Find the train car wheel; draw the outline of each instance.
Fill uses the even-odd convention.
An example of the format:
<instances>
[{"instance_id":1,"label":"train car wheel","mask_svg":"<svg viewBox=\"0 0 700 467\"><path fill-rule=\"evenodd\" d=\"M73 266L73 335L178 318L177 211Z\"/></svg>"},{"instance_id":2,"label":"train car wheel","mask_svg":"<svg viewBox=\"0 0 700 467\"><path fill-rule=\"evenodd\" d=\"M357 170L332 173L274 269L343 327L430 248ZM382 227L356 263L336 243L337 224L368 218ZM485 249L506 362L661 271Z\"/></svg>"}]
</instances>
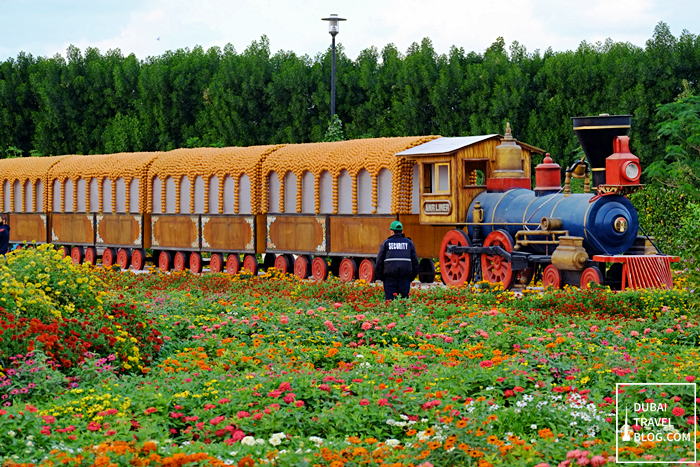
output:
<instances>
[{"instance_id":1,"label":"train car wheel","mask_svg":"<svg viewBox=\"0 0 700 467\"><path fill-rule=\"evenodd\" d=\"M239 254L236 253L232 253L227 256L226 265L226 273L230 275L234 275L239 273L241 269L241 262Z\"/></svg>"},{"instance_id":2,"label":"train car wheel","mask_svg":"<svg viewBox=\"0 0 700 467\"><path fill-rule=\"evenodd\" d=\"M497 254L490 255L485 253L481 255L481 264L483 279L491 283L502 283L505 290L512 288L516 275L512 270L510 262L503 257ZM505 230L496 230L487 235L483 245L484 247L495 246L499 246L509 253L513 251L514 245L512 238Z\"/></svg>"},{"instance_id":3,"label":"train car wheel","mask_svg":"<svg viewBox=\"0 0 700 467\"><path fill-rule=\"evenodd\" d=\"M131 266L135 271L143 270L146 263L146 255L145 250L141 249L136 249L132 251L131 260Z\"/></svg>"},{"instance_id":4,"label":"train car wheel","mask_svg":"<svg viewBox=\"0 0 700 467\"><path fill-rule=\"evenodd\" d=\"M198 252L194 252L190 254L189 263L189 268L191 273L200 274L202 271L202 255Z\"/></svg>"},{"instance_id":5,"label":"train car wheel","mask_svg":"<svg viewBox=\"0 0 700 467\"><path fill-rule=\"evenodd\" d=\"M116 253L113 248L106 248L103 253L102 258L102 263L103 267L110 267L114 264L116 257Z\"/></svg>"},{"instance_id":6,"label":"train car wheel","mask_svg":"<svg viewBox=\"0 0 700 467\"><path fill-rule=\"evenodd\" d=\"M243 262L243 268L255 276L257 276L259 267L257 259L255 255L249 254L245 256Z\"/></svg>"},{"instance_id":7,"label":"train car wheel","mask_svg":"<svg viewBox=\"0 0 700 467\"><path fill-rule=\"evenodd\" d=\"M299 255L294 262L294 274L297 278L302 279L306 279L310 276L311 270L311 264L312 262L309 256L305 255Z\"/></svg>"},{"instance_id":8,"label":"train car wheel","mask_svg":"<svg viewBox=\"0 0 700 467\"><path fill-rule=\"evenodd\" d=\"M435 265L432 259L428 258L422 258L419 263L419 272L418 277L421 283L434 283L436 275L435 269Z\"/></svg>"},{"instance_id":9,"label":"train car wheel","mask_svg":"<svg viewBox=\"0 0 700 467\"><path fill-rule=\"evenodd\" d=\"M514 282L514 286L519 286L524 288L528 286L531 282L534 276L535 271L535 267L531 267L522 270L516 271L516 276Z\"/></svg>"},{"instance_id":10,"label":"train car wheel","mask_svg":"<svg viewBox=\"0 0 700 467\"><path fill-rule=\"evenodd\" d=\"M320 257L315 257L312 262L312 275L313 279L320 282L326 280L328 276L329 270L328 264L324 258Z\"/></svg>"},{"instance_id":11,"label":"train car wheel","mask_svg":"<svg viewBox=\"0 0 700 467\"><path fill-rule=\"evenodd\" d=\"M557 289L561 288L562 284L562 277L561 273L554 265L550 264L544 270L542 274L542 282L544 287L551 287Z\"/></svg>"},{"instance_id":12,"label":"train car wheel","mask_svg":"<svg viewBox=\"0 0 700 467\"><path fill-rule=\"evenodd\" d=\"M267 253L264 255L263 262L263 269L265 272L268 268L275 267L276 255L273 253Z\"/></svg>"},{"instance_id":13,"label":"train car wheel","mask_svg":"<svg viewBox=\"0 0 700 467\"><path fill-rule=\"evenodd\" d=\"M212 253L209 266L211 273L218 273L222 272L223 268L223 255L219 253Z\"/></svg>"},{"instance_id":14,"label":"train car wheel","mask_svg":"<svg viewBox=\"0 0 700 467\"><path fill-rule=\"evenodd\" d=\"M186 269L187 261L186 254L183 252L177 252L174 257L173 264L173 269L176 271L181 272L185 270Z\"/></svg>"},{"instance_id":15,"label":"train car wheel","mask_svg":"<svg viewBox=\"0 0 700 467\"><path fill-rule=\"evenodd\" d=\"M275 269L284 274L291 273L293 268L288 256L283 254L276 257L274 265Z\"/></svg>"},{"instance_id":16,"label":"train car wheel","mask_svg":"<svg viewBox=\"0 0 700 467\"><path fill-rule=\"evenodd\" d=\"M447 285L462 285L470 280L471 270L471 257L468 253L458 254L447 254L447 247L451 245L466 247L472 246L467 234L463 230L456 229L450 231L443 237L440 248L439 255L440 272L443 282Z\"/></svg>"},{"instance_id":17,"label":"train car wheel","mask_svg":"<svg viewBox=\"0 0 700 467\"><path fill-rule=\"evenodd\" d=\"M363 280L368 283L372 283L375 279L375 275L376 267L375 260L367 258L363 260L360 264L359 269L359 278Z\"/></svg>"},{"instance_id":18,"label":"train car wheel","mask_svg":"<svg viewBox=\"0 0 700 467\"><path fill-rule=\"evenodd\" d=\"M131 253L129 249L122 248L118 250L116 260L118 265L123 269L128 269L131 262Z\"/></svg>"},{"instance_id":19,"label":"train car wheel","mask_svg":"<svg viewBox=\"0 0 700 467\"><path fill-rule=\"evenodd\" d=\"M69 246L61 246L62 253L62 257L64 258L71 255L71 250Z\"/></svg>"},{"instance_id":20,"label":"train car wheel","mask_svg":"<svg viewBox=\"0 0 700 467\"><path fill-rule=\"evenodd\" d=\"M83 247L79 246L74 246L71 251L71 258L74 265L78 265L82 263L84 255L84 251Z\"/></svg>"},{"instance_id":21,"label":"train car wheel","mask_svg":"<svg viewBox=\"0 0 700 467\"><path fill-rule=\"evenodd\" d=\"M172 258L172 254L168 251L161 251L159 258L158 264L161 271L165 272L169 271L172 267L173 262Z\"/></svg>"},{"instance_id":22,"label":"train car wheel","mask_svg":"<svg viewBox=\"0 0 700 467\"><path fill-rule=\"evenodd\" d=\"M602 273L598 267L594 266L585 269L582 273L580 283L580 289L589 289L591 282L599 285L603 283L603 277Z\"/></svg>"},{"instance_id":23,"label":"train car wheel","mask_svg":"<svg viewBox=\"0 0 700 467\"><path fill-rule=\"evenodd\" d=\"M350 282L356 279L358 270L357 265L354 259L350 258L345 258L340 262L339 271L339 279L345 282Z\"/></svg>"},{"instance_id":24,"label":"train car wheel","mask_svg":"<svg viewBox=\"0 0 700 467\"><path fill-rule=\"evenodd\" d=\"M84 262L94 266L96 263L97 259L97 255L95 247L88 247L85 249Z\"/></svg>"}]
</instances>

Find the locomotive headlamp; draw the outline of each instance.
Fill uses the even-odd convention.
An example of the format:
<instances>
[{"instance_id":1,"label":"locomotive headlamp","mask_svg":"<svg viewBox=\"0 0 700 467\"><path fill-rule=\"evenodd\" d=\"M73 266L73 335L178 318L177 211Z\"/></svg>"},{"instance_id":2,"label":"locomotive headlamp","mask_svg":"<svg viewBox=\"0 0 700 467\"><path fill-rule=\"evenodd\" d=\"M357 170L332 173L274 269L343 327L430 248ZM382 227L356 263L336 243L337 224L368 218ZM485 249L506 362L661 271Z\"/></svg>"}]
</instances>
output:
<instances>
[{"instance_id":1,"label":"locomotive headlamp","mask_svg":"<svg viewBox=\"0 0 700 467\"><path fill-rule=\"evenodd\" d=\"M622 217L617 217L619 218L616 218L613 225L616 232L623 233L627 231L628 227L628 222L626 218Z\"/></svg>"},{"instance_id":2,"label":"locomotive headlamp","mask_svg":"<svg viewBox=\"0 0 700 467\"><path fill-rule=\"evenodd\" d=\"M631 161L624 164L623 169L624 176L630 181L635 181L638 179L640 170L638 164Z\"/></svg>"}]
</instances>

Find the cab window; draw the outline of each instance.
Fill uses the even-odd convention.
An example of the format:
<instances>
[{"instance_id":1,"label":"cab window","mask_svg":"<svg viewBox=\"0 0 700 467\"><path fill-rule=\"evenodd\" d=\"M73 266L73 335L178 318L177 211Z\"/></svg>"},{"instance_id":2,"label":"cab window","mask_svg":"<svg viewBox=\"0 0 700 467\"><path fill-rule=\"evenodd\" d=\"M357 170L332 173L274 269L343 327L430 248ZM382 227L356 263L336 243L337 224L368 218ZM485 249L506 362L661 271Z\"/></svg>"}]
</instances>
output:
<instances>
[{"instance_id":1,"label":"cab window","mask_svg":"<svg viewBox=\"0 0 700 467\"><path fill-rule=\"evenodd\" d=\"M423 171L423 189L424 193L430 193L434 194L445 193L450 193L450 170L449 163L435 163L433 164L424 164Z\"/></svg>"}]
</instances>

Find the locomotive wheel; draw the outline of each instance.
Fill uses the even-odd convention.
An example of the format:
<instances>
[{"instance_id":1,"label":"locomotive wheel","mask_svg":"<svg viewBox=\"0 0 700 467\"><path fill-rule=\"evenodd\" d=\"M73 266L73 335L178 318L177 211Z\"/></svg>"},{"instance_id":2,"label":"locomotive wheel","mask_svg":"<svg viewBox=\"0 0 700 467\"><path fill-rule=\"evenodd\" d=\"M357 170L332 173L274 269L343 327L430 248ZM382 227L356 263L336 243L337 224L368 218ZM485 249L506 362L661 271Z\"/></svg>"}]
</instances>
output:
<instances>
[{"instance_id":1,"label":"locomotive wheel","mask_svg":"<svg viewBox=\"0 0 700 467\"><path fill-rule=\"evenodd\" d=\"M531 267L518 271L516 271L516 275L514 283L514 287L520 286L524 288L528 286L532 281L535 271L535 267Z\"/></svg>"},{"instance_id":2,"label":"locomotive wheel","mask_svg":"<svg viewBox=\"0 0 700 467\"><path fill-rule=\"evenodd\" d=\"M288 255L283 254L275 257L274 267L276 270L284 274L292 273L293 268L293 264L289 259Z\"/></svg>"},{"instance_id":3,"label":"locomotive wheel","mask_svg":"<svg viewBox=\"0 0 700 467\"><path fill-rule=\"evenodd\" d=\"M310 257L306 255L301 255L296 258L294 265L294 274L297 278L302 279L306 279L310 276L311 272L311 264L312 262Z\"/></svg>"},{"instance_id":4,"label":"locomotive wheel","mask_svg":"<svg viewBox=\"0 0 700 467\"><path fill-rule=\"evenodd\" d=\"M502 283L505 290L512 288L516 276L511 267L511 263L501 256L496 254L491 255L487 254L481 254L481 267L484 280L493 283ZM496 230L487 235L482 247L499 246L509 253L513 251L514 244L511 236L505 230Z\"/></svg>"},{"instance_id":5,"label":"locomotive wheel","mask_svg":"<svg viewBox=\"0 0 700 467\"><path fill-rule=\"evenodd\" d=\"M74 265L78 265L82 263L84 255L84 251L83 247L79 246L74 246L71 251L71 258Z\"/></svg>"},{"instance_id":6,"label":"locomotive wheel","mask_svg":"<svg viewBox=\"0 0 700 467\"><path fill-rule=\"evenodd\" d=\"M440 272L443 282L447 285L462 285L469 281L471 273L471 259L470 255L466 253L460 254L447 254L447 248L450 244L465 247L472 246L467 234L463 230L456 229L450 231L443 237L440 248L439 254Z\"/></svg>"},{"instance_id":7,"label":"locomotive wheel","mask_svg":"<svg viewBox=\"0 0 700 467\"><path fill-rule=\"evenodd\" d=\"M181 272L185 270L188 262L187 261L186 253L182 252L177 252L174 257L173 264L173 269L176 271Z\"/></svg>"},{"instance_id":8,"label":"locomotive wheel","mask_svg":"<svg viewBox=\"0 0 700 467\"><path fill-rule=\"evenodd\" d=\"M257 276L259 267L257 259L254 255L248 254L244 256L243 264L243 268L253 274L253 276Z\"/></svg>"},{"instance_id":9,"label":"locomotive wheel","mask_svg":"<svg viewBox=\"0 0 700 467\"><path fill-rule=\"evenodd\" d=\"M114 264L116 256L116 253L113 248L106 248L103 253L102 258L102 263L103 267L110 267Z\"/></svg>"},{"instance_id":10,"label":"locomotive wheel","mask_svg":"<svg viewBox=\"0 0 700 467\"><path fill-rule=\"evenodd\" d=\"M315 257L312 262L312 275L313 279L320 282L326 280L328 276L329 270L328 264L324 258L320 257Z\"/></svg>"},{"instance_id":11,"label":"locomotive wheel","mask_svg":"<svg viewBox=\"0 0 700 467\"><path fill-rule=\"evenodd\" d=\"M542 282L544 287L551 287L555 289L561 288L562 284L562 278L561 273L554 265L550 264L544 270L542 276Z\"/></svg>"},{"instance_id":12,"label":"locomotive wheel","mask_svg":"<svg viewBox=\"0 0 700 467\"><path fill-rule=\"evenodd\" d=\"M266 253L263 259L263 271L267 271L268 268L275 267L276 255L273 253Z\"/></svg>"},{"instance_id":13,"label":"locomotive wheel","mask_svg":"<svg viewBox=\"0 0 700 467\"><path fill-rule=\"evenodd\" d=\"M223 268L223 255L219 253L213 253L211 257L209 265L211 273L220 273Z\"/></svg>"},{"instance_id":14,"label":"locomotive wheel","mask_svg":"<svg viewBox=\"0 0 700 467\"><path fill-rule=\"evenodd\" d=\"M168 251L162 251L159 256L159 262L158 260L159 267L161 271L165 272L169 271L172 267L173 262L172 258L172 254Z\"/></svg>"},{"instance_id":15,"label":"locomotive wheel","mask_svg":"<svg viewBox=\"0 0 700 467\"><path fill-rule=\"evenodd\" d=\"M357 278L357 273L358 269L355 260L351 258L345 258L340 262L339 271L339 276L340 280L346 282L350 282Z\"/></svg>"},{"instance_id":16,"label":"locomotive wheel","mask_svg":"<svg viewBox=\"0 0 700 467\"><path fill-rule=\"evenodd\" d=\"M96 264L97 256L96 250L95 247L87 247L85 250L84 258L84 262L94 266Z\"/></svg>"},{"instance_id":17,"label":"locomotive wheel","mask_svg":"<svg viewBox=\"0 0 700 467\"><path fill-rule=\"evenodd\" d=\"M598 285L603 284L603 276L599 268L595 266L587 268L582 272L580 283L580 289L590 289L590 283L592 282Z\"/></svg>"},{"instance_id":18,"label":"locomotive wheel","mask_svg":"<svg viewBox=\"0 0 700 467\"><path fill-rule=\"evenodd\" d=\"M422 258L419 263L419 272L418 277L421 283L434 283L436 275L435 269L435 265L432 259L428 258Z\"/></svg>"},{"instance_id":19,"label":"locomotive wheel","mask_svg":"<svg viewBox=\"0 0 700 467\"><path fill-rule=\"evenodd\" d=\"M236 253L232 253L227 256L226 265L226 274L233 275L238 274L241 268L241 263L240 256Z\"/></svg>"},{"instance_id":20,"label":"locomotive wheel","mask_svg":"<svg viewBox=\"0 0 700 467\"><path fill-rule=\"evenodd\" d=\"M127 249L122 248L118 250L116 260L117 264L123 269L128 269L131 262L131 252Z\"/></svg>"},{"instance_id":21,"label":"locomotive wheel","mask_svg":"<svg viewBox=\"0 0 700 467\"><path fill-rule=\"evenodd\" d=\"M374 282L375 278L376 265L374 260L369 258L364 260L360 263L359 270L359 278L363 280L368 283Z\"/></svg>"},{"instance_id":22,"label":"locomotive wheel","mask_svg":"<svg viewBox=\"0 0 700 467\"><path fill-rule=\"evenodd\" d=\"M136 249L132 251L131 260L131 266L134 270L138 271L143 270L146 263L146 255L145 250L141 249Z\"/></svg>"},{"instance_id":23,"label":"locomotive wheel","mask_svg":"<svg viewBox=\"0 0 700 467\"><path fill-rule=\"evenodd\" d=\"M202 271L202 255L198 252L194 252L190 254L189 263L189 268L191 273L200 274Z\"/></svg>"}]
</instances>

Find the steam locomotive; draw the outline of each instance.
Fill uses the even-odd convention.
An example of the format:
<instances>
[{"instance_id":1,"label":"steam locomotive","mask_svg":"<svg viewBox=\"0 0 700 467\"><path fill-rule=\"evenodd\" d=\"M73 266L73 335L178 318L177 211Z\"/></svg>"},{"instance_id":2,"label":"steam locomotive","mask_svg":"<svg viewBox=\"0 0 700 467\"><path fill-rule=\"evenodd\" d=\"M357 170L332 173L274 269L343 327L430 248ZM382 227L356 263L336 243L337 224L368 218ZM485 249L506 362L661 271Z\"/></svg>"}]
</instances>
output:
<instances>
[{"instance_id":1,"label":"steam locomotive","mask_svg":"<svg viewBox=\"0 0 700 467\"><path fill-rule=\"evenodd\" d=\"M548 155L535 170L536 187L531 191L531 156L545 151L514 139L508 125L505 136L496 134L449 138L436 136L368 139L338 142L222 148L180 149L168 152L7 159L0 161L0 200L11 229L10 240L16 244L53 242L77 263L119 264L122 268L142 269L149 260L163 270L186 270L199 274L207 263L211 272L236 273L243 268L256 273L259 268L273 267L306 278L324 280L330 272L345 280L374 280L374 257L393 220L400 220L416 245L420 260L420 281L431 282L435 279L434 257L439 259L442 280L451 286L482 279L510 288L526 286L537 272L548 286L608 284L618 288L671 287L670 257L657 254L649 239L639 235L638 215L624 195L639 188L640 160L629 152L630 116L574 117L574 128L587 157L567 169L565 186L561 187L561 169ZM570 178L584 178L584 194L570 193ZM605 263L615 263L606 272Z\"/></svg>"}]
</instances>

